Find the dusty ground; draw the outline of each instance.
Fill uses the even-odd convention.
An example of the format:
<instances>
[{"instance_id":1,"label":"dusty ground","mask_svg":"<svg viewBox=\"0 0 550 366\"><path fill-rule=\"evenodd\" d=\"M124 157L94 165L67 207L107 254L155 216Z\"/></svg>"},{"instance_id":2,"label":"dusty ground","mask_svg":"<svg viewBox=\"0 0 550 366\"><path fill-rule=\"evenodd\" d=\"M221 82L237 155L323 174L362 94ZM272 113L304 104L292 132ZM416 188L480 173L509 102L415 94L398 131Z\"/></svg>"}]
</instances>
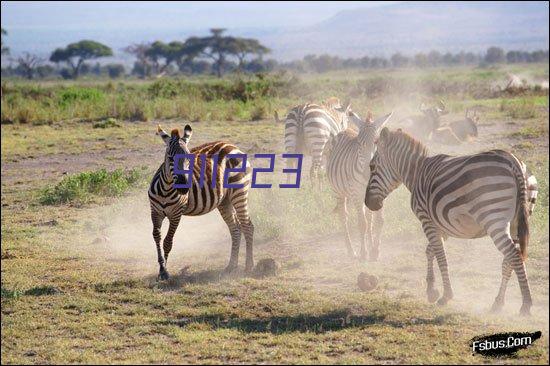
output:
<instances>
[{"instance_id":1,"label":"dusty ground","mask_svg":"<svg viewBox=\"0 0 550 366\"><path fill-rule=\"evenodd\" d=\"M155 122L142 122L127 127L137 138L117 144L111 131L90 143L88 152L51 150L44 154L27 150L2 156L2 229L11 235L8 243L2 242L2 287L28 289L47 284L60 292L37 297L27 296L2 302L2 362L231 362L317 362L374 363L495 362L471 355L467 341L475 335L505 330L529 331L542 330L544 335L537 345L516 358L497 361L509 363L548 363L548 225L532 246L528 266L534 297L533 317L520 319L517 314L521 301L517 282L513 276L502 315L487 314L500 282L500 255L488 239L468 241L450 239L446 246L455 299L443 309L427 303L424 298L425 242L419 227L404 235L393 235L394 216L414 229L416 220L405 203L408 195L402 188L389 199L380 258L376 263L362 263L347 258L337 225L330 236L264 242L256 246L256 259L272 257L283 266L278 277L262 280L243 278L240 272L228 278L219 277L229 255L229 235L218 213L182 220L168 264L173 280L158 284L156 254L151 237L146 190L139 190L124 198L79 209L71 207L33 207L27 203L32 190L47 183L58 181L64 174L105 168L143 166L154 168L161 162L163 147L154 135ZM485 119L477 141L457 147L431 146L433 152L461 153L496 148L512 149L533 164L547 164L548 142L548 119L545 115L546 134L529 138L512 135L528 122ZM225 138L236 138L249 151L280 151L282 128L270 120L244 126L239 136L224 132ZM367 295L356 288L357 274L363 270L379 276L378 288ZM194 126L196 145L219 134L221 124ZM2 125L2 140L16 128ZM21 135L36 133L29 127L17 127Z\"/></svg>"}]
</instances>

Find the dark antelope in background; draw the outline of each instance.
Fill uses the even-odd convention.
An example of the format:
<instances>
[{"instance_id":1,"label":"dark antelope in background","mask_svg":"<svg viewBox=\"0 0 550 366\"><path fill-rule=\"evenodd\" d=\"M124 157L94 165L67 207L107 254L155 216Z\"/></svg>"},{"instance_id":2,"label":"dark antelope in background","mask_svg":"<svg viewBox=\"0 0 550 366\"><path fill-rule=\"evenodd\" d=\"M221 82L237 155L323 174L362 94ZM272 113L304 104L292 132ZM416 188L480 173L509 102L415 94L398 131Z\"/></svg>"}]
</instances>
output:
<instances>
[{"instance_id":1,"label":"dark antelope in background","mask_svg":"<svg viewBox=\"0 0 550 366\"><path fill-rule=\"evenodd\" d=\"M422 141L426 142L430 140L434 131L435 131L441 126L441 116L448 114L445 104L440 100L437 106L430 107L426 107L424 103L421 104L419 108L423 115L419 115L406 118L400 121L402 128L414 137Z\"/></svg>"},{"instance_id":2,"label":"dark antelope in background","mask_svg":"<svg viewBox=\"0 0 550 366\"><path fill-rule=\"evenodd\" d=\"M479 116L477 115L477 111L471 112L467 109L464 119L452 122L442 126L433 132L432 137L432 141L444 144L455 145L465 142L470 141L478 136L478 126Z\"/></svg>"},{"instance_id":3,"label":"dark antelope in background","mask_svg":"<svg viewBox=\"0 0 550 366\"><path fill-rule=\"evenodd\" d=\"M173 238L179 224L182 215L192 216L203 215L217 208L229 229L232 241L230 261L225 271L229 272L237 268L241 235L244 234L246 242L246 271L251 271L253 267L253 240L254 228L248 212L248 194L251 178L251 167L247 160L245 172L230 172L228 180L229 184L243 186L239 188L225 188L223 182L226 169L242 168L242 159L228 158L227 154L243 154L241 150L234 145L221 141L211 142L189 149L188 144L192 134L192 128L187 124L184 130L174 129L169 135L158 126L158 133L166 145L164 161L153 177L148 193L150 202L153 227L153 236L156 244L159 266L159 279L165 279L169 277L166 267L167 259L172 247ZM174 170L174 159L177 154L195 154L191 184L190 188L175 188L173 184L188 184L187 175L175 175ZM169 221L169 227L161 249L161 224L166 217ZM203 154L207 156L204 174L204 184L200 187L201 158ZM188 169L190 163L188 159L180 160L181 168ZM217 163L212 157L218 155Z\"/></svg>"},{"instance_id":4,"label":"dark antelope in background","mask_svg":"<svg viewBox=\"0 0 550 366\"><path fill-rule=\"evenodd\" d=\"M503 254L501 287L491 309L498 311L502 308L507 284L514 270L517 276L523 300L520 313L526 315L530 313L532 301L525 265L529 235L528 219L534 203L532 190L536 188L536 182L525 178L527 171L524 164L512 154L501 150L494 150L471 155L454 157L444 154L429 156L425 146L402 131L391 132L384 127L377 144L377 150L371 162L371 174L365 197L365 204L369 209L378 210L382 208L384 199L403 182L411 194L411 208L421 223L424 232L429 242L426 251L428 265L427 272L427 295L429 301L435 301L439 295L434 286L435 281L433 262L436 258L443 282L443 294L438 303L444 305L453 297L443 242L448 236L471 239L490 236L498 250ZM514 238L519 242L519 249L515 246Z\"/></svg>"}]
</instances>

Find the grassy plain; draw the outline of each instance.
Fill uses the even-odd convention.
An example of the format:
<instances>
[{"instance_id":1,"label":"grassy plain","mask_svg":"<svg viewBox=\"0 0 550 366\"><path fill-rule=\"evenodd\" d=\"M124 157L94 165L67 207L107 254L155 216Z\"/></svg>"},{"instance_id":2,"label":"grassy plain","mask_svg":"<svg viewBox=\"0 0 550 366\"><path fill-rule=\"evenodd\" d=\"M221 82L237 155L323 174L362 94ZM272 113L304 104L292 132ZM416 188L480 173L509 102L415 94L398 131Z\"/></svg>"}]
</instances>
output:
<instances>
[{"instance_id":1,"label":"grassy plain","mask_svg":"<svg viewBox=\"0 0 550 366\"><path fill-rule=\"evenodd\" d=\"M507 363L548 363L548 91L537 88L514 94L497 90L506 83L506 72L514 72L533 82L548 79L548 64L482 69L399 70L274 77L246 82L243 90L237 80L126 81L119 83L96 81L28 83L21 81L3 81L1 141L2 145L2 293L2 363ZM257 232L256 260L271 257L282 265L278 276L262 279L246 278L241 271L225 278L219 275L229 257L229 235L217 213L182 220L168 265L172 280L158 283L155 249L152 241L146 190L148 180L161 162L164 148L154 133L157 121L168 128L191 122L194 129L193 144L220 139L234 142L248 152L282 152L283 126L269 117L276 109L281 116L288 107L303 101L317 101L332 95L351 100L355 110L363 114L370 108L376 115L394 109L396 116L390 127L401 118L416 112L419 102L433 102L443 97L450 110L449 121L463 117L465 108L476 108L481 115L479 139L457 147L430 145L433 152L464 153L498 147L512 151L525 160L539 181L539 199L532 222L532 235L527 266L535 302L531 318L519 318L520 293L515 277L511 279L505 309L499 316L487 313L500 282L500 255L488 239L465 241L450 239L446 246L456 298L445 308L427 303L424 295L425 241L408 205L409 193L401 187L388 199L380 261L363 263L346 258L337 217L332 212L335 202L327 186L320 193L309 188L306 169L301 190L252 190L251 209ZM530 331L543 330L543 338L511 358L495 359L472 355L468 342L473 336L500 331ZM378 275L379 286L370 293L360 292L355 281L361 270ZM280 175L273 176L274 183L284 178Z\"/></svg>"}]
</instances>

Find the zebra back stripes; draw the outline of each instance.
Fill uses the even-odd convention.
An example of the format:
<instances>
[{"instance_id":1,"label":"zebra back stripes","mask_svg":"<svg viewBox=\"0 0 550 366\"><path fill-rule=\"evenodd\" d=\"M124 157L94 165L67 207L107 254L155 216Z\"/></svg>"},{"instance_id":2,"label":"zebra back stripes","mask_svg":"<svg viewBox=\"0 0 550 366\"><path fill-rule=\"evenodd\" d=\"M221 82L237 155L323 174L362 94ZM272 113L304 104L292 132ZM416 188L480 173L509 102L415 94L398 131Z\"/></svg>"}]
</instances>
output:
<instances>
[{"instance_id":1,"label":"zebra back stripes","mask_svg":"<svg viewBox=\"0 0 550 366\"><path fill-rule=\"evenodd\" d=\"M237 265L241 232L245 237L247 248L246 269L251 271L253 264L252 250L253 240L253 227L248 210L248 191L251 179L251 166L247 160L244 172L230 172L227 182L232 185L243 185L238 188L226 188L223 184L226 169L242 168L243 160L227 156L231 154L243 154L241 150L234 145L221 141L207 143L189 150L187 146L192 133L191 127L187 125L184 131L173 130L171 134L166 134L159 126L158 133L167 145L165 159L153 177L148 193L150 202L153 225L153 234L157 247L157 251L160 268L159 276L163 279L168 278L166 263L172 244L173 237L182 215L190 216L203 215L217 208L228 226L232 239L232 247L230 261L226 270L233 270ZM194 164L192 168L192 181L189 188L174 188L175 183L183 184L187 182L187 176L174 174L174 159L177 154L194 154ZM160 247L160 228L165 217L170 221L170 227L163 244L164 254ZM179 160L188 169L190 162L186 160ZM201 172L204 178L201 185ZM205 167L201 169L203 163Z\"/></svg>"},{"instance_id":2,"label":"zebra back stripes","mask_svg":"<svg viewBox=\"0 0 550 366\"><path fill-rule=\"evenodd\" d=\"M529 214L529 185L525 177L524 165L517 157L503 150L494 150L471 155L455 157L446 155L429 156L426 148L420 143L401 131L392 132L383 128L377 146L377 151L371 162L371 175L365 197L366 206L375 210L382 208L384 198L400 184L404 183L411 193L411 208L420 221L429 243L426 253L428 259L427 290L429 300L435 300L436 292L434 288L433 259L437 258L443 281L444 292L438 303L445 303L453 297L443 243L443 237L476 238L489 235L503 256L501 287L493 305L493 310L499 310L503 304L505 291L512 269L516 272L523 298L522 313L528 314L532 301L524 263L526 256L529 234L528 218ZM519 251L515 246L512 235L520 242Z\"/></svg>"},{"instance_id":3,"label":"zebra back stripes","mask_svg":"<svg viewBox=\"0 0 550 366\"><path fill-rule=\"evenodd\" d=\"M300 153L312 156L312 163L310 171L310 176L315 179L322 166L322 153L325 145L331 136L334 136L348 127L350 117L355 124L360 120L358 116L352 112L349 104L343 107L336 98L331 98L321 105L317 104L309 103L297 106L291 109L288 114L285 121L285 153Z\"/></svg>"}]
</instances>

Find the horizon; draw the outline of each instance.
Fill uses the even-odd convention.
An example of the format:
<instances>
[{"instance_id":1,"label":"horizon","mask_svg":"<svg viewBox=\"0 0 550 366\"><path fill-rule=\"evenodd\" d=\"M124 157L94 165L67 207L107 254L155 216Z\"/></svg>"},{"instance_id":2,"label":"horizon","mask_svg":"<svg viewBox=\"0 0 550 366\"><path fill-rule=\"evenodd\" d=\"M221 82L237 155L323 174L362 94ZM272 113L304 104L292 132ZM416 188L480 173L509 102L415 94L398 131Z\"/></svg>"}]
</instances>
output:
<instances>
[{"instance_id":1,"label":"horizon","mask_svg":"<svg viewBox=\"0 0 550 366\"><path fill-rule=\"evenodd\" d=\"M511 28L507 33L493 29L501 18L500 8L508 8L512 15L521 9L527 14L543 2L530 2L523 5L517 2L492 4L485 2L434 3L431 7L439 9L439 20L428 14L424 20L416 20L414 14L423 15L425 3L412 1L340 2L231 2L141 2L134 4L122 2L91 2L87 1L69 2L53 2L3 1L1 14L2 26L9 33L3 40L10 49L13 57L29 52L45 58L55 49L85 39L95 40L112 48L115 56L109 59L126 62L130 59L121 49L133 43L182 40L190 36L205 36L211 28L225 28L230 36L256 38L273 51L268 57L282 62L301 59L308 54L327 54L344 58L368 56L387 57L396 52L409 56L432 50L455 53L462 51L480 54L490 46L497 46L507 50L531 51L548 49L548 17L533 20L532 14L514 24L523 32L520 36ZM453 17L463 12L462 8L466 9L463 21L488 23L486 29L478 29L479 35L468 33L468 24L460 24L457 31L447 31L445 18ZM401 35L383 36L397 26L404 26ZM425 28L415 27L415 21L434 22L434 24L419 24ZM448 43L448 37L457 37L458 42ZM380 24L380 16L386 13L391 14L381 19L387 19ZM407 42L409 36L417 37L417 41ZM410 34L406 27L413 28L417 33ZM407 20L403 25L397 15ZM486 11L492 6L495 14ZM371 35L373 26L377 31Z\"/></svg>"}]
</instances>

